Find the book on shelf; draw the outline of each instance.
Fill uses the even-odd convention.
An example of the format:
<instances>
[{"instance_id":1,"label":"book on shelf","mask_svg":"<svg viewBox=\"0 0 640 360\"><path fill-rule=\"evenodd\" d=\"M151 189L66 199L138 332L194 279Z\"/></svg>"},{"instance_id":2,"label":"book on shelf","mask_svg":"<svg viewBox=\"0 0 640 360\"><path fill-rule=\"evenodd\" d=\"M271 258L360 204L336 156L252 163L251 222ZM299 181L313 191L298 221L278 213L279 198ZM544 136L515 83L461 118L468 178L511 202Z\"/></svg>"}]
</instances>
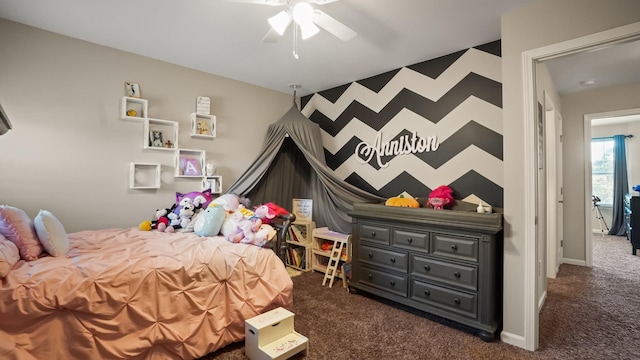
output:
<instances>
[{"instance_id":1,"label":"book on shelf","mask_svg":"<svg viewBox=\"0 0 640 360\"><path fill-rule=\"evenodd\" d=\"M304 269L305 267L306 256L306 252L304 248L290 248L287 252L287 264L300 268Z\"/></svg>"},{"instance_id":2,"label":"book on shelf","mask_svg":"<svg viewBox=\"0 0 640 360\"><path fill-rule=\"evenodd\" d=\"M300 242L298 238L292 229L291 225L288 230L288 236L290 241L299 242Z\"/></svg>"},{"instance_id":3,"label":"book on shelf","mask_svg":"<svg viewBox=\"0 0 640 360\"><path fill-rule=\"evenodd\" d=\"M295 241L303 243L306 243L307 241L306 229L302 230L297 226L293 223L291 227L290 225L290 230L292 231Z\"/></svg>"}]
</instances>

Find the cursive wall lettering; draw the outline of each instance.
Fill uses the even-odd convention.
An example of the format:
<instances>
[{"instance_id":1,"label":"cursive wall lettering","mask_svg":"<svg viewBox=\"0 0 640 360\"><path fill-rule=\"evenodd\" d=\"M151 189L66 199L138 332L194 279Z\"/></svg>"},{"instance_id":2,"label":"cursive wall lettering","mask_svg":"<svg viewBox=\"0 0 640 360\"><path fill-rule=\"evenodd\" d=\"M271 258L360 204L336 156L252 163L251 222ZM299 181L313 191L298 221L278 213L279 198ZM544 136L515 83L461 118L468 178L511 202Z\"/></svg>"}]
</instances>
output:
<instances>
[{"instance_id":1,"label":"cursive wall lettering","mask_svg":"<svg viewBox=\"0 0 640 360\"><path fill-rule=\"evenodd\" d=\"M436 136L419 137L415 131L411 135L404 135L394 140L382 143L382 132L378 131L375 142L372 146L363 141L358 144L355 149L355 154L359 163L369 163L374 157L381 168L387 168L388 162L383 162L382 157L384 156L412 154L425 152L436 151L440 144Z\"/></svg>"}]
</instances>

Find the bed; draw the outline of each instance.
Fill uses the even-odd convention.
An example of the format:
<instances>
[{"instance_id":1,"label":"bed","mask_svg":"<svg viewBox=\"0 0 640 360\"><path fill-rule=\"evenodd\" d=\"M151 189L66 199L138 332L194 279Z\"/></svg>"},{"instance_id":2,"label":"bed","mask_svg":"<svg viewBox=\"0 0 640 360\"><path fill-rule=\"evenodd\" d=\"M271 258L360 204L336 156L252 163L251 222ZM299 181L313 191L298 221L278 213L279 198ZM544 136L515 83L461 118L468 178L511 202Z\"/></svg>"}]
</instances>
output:
<instances>
[{"instance_id":1,"label":"bed","mask_svg":"<svg viewBox=\"0 0 640 360\"><path fill-rule=\"evenodd\" d=\"M290 223L287 219L281 225L273 249L227 242L223 237L200 237L193 233L167 233L156 231L142 231L136 228L85 231L69 234L70 251L63 257L45 256L33 261L20 260L0 282L0 359L190 359L197 358L244 338L244 320L277 307L292 307L292 281L276 251L282 251L283 237Z\"/></svg>"}]
</instances>

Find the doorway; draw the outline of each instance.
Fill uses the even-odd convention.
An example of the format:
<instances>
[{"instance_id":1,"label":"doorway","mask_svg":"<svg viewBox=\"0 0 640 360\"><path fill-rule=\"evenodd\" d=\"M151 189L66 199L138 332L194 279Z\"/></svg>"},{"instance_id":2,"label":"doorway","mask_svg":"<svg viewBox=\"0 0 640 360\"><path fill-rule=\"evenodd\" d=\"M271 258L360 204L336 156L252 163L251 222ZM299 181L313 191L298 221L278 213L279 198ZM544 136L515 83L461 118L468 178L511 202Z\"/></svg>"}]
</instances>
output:
<instances>
[{"instance_id":1,"label":"doorway","mask_svg":"<svg viewBox=\"0 0 640 360\"><path fill-rule=\"evenodd\" d=\"M628 109L601 113L587 114L584 117L584 136L585 152L584 157L585 161L584 165L585 171L585 198L591 199L593 193L592 172L591 145L594 122L605 122L610 124L617 123L640 123L640 108ZM593 208L585 205L585 234L591 234L596 227L594 220ZM593 244L591 236L586 236L585 251L586 259L586 266L591 267L593 264ZM629 180L638 179L638 175L635 175L636 172L631 164L629 157L627 157L628 169L628 176ZM629 143L627 143L627 154L635 153L632 148L629 148ZM630 181L629 186L634 186ZM601 224L597 224L598 229Z\"/></svg>"},{"instance_id":2,"label":"doorway","mask_svg":"<svg viewBox=\"0 0 640 360\"><path fill-rule=\"evenodd\" d=\"M523 122L525 126L524 144L526 149L524 158L525 166L524 179L531 179L535 178L537 170L536 158L537 154L535 123L536 109L536 102L535 67L537 62L605 47L621 43L637 40L640 36L640 23L635 23L575 39L523 52L522 57L524 90L523 95ZM537 209L536 185L534 181L526 181L524 190L527 195L524 206L526 214L536 215L525 217L524 231L525 235L525 307L524 340L526 349L534 350L538 348L539 331L538 292L546 284L537 275L540 261L536 236L537 232ZM544 208L545 214L550 210ZM586 197L583 205L587 205ZM540 230L546 232L546 228ZM587 200L591 201L590 195Z\"/></svg>"}]
</instances>

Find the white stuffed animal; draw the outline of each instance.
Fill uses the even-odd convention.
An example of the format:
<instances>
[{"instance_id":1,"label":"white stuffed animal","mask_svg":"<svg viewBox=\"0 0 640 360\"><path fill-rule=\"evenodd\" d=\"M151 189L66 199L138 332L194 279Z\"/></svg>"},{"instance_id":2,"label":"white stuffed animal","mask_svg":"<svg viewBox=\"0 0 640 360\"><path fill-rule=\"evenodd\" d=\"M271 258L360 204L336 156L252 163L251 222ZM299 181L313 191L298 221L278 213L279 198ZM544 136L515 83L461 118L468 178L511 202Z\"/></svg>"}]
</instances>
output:
<instances>
[{"instance_id":1,"label":"white stuffed animal","mask_svg":"<svg viewBox=\"0 0 640 360\"><path fill-rule=\"evenodd\" d=\"M173 227L173 229L185 228L190 224L191 219L195 212L195 206L191 203L187 201L180 209L178 214L172 213L167 214L170 220L169 226Z\"/></svg>"}]
</instances>

